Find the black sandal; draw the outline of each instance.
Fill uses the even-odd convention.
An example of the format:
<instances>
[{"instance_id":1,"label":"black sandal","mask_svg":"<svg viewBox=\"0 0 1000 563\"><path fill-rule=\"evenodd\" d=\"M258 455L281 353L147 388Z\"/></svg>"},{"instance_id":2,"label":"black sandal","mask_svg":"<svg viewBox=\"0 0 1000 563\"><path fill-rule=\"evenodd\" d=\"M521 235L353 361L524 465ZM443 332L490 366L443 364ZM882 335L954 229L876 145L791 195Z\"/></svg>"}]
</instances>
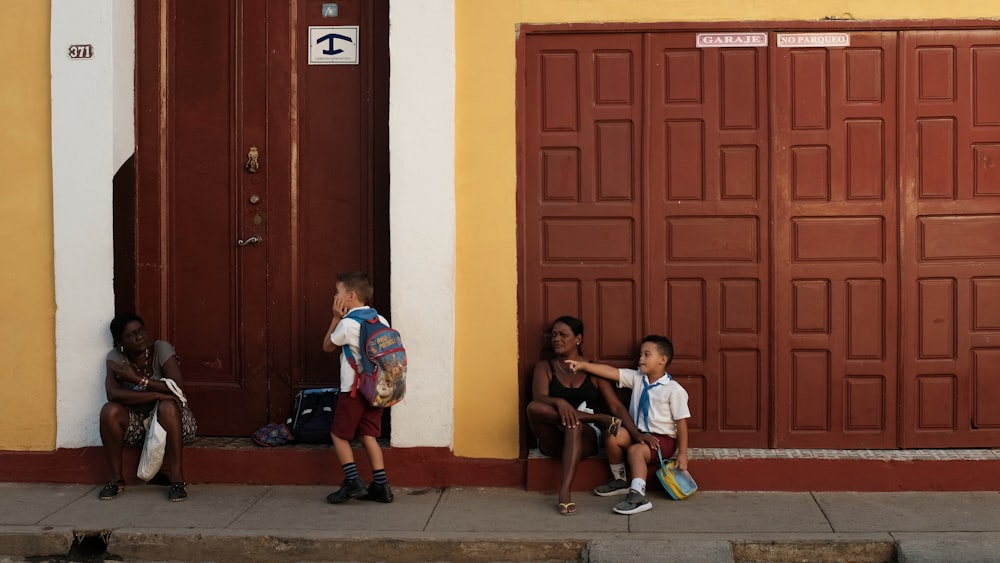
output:
<instances>
[{"instance_id":1,"label":"black sandal","mask_svg":"<svg viewBox=\"0 0 1000 563\"><path fill-rule=\"evenodd\" d=\"M187 497L186 482L175 482L171 484L168 494L168 501L175 502L184 501Z\"/></svg>"},{"instance_id":2,"label":"black sandal","mask_svg":"<svg viewBox=\"0 0 1000 563\"><path fill-rule=\"evenodd\" d=\"M111 481L103 487L99 494L99 498L102 500L114 500L125 488L125 484L124 480L119 480L115 481Z\"/></svg>"}]
</instances>

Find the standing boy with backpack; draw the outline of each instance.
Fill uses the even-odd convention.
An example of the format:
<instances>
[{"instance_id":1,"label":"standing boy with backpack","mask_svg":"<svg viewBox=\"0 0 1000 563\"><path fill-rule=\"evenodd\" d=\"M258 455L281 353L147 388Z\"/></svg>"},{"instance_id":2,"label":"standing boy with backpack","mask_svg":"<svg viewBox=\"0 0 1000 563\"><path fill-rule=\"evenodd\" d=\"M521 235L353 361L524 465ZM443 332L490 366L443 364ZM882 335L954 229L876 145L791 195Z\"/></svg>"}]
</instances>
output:
<instances>
[{"instance_id":1,"label":"standing boy with backpack","mask_svg":"<svg viewBox=\"0 0 1000 563\"><path fill-rule=\"evenodd\" d=\"M323 341L323 350L330 353L342 348L340 360L340 391L335 411L331 433L335 451L346 477L340 488L327 496L327 501L334 504L341 503L353 498L389 503L393 501L393 494L386 477L383 455L377 440L381 433L382 407L373 406L361 393L352 393L357 373L351 363L350 358L360 359L365 352L361 348L361 321L358 316L377 316L379 322L388 326L388 321L367 305L373 294L373 286L368 275L362 272L352 272L337 275L336 292L332 309L333 317ZM358 434L373 471L373 481L367 488L358 472L350 442Z\"/></svg>"}]
</instances>

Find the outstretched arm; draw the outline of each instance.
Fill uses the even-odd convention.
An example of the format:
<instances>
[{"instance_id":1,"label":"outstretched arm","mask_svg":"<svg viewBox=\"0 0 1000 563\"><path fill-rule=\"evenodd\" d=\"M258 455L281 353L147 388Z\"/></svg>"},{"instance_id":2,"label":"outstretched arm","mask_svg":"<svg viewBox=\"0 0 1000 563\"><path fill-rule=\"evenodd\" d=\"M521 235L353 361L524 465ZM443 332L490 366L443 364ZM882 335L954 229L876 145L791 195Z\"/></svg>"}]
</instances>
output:
<instances>
[{"instance_id":1,"label":"outstretched arm","mask_svg":"<svg viewBox=\"0 0 1000 563\"><path fill-rule=\"evenodd\" d=\"M565 363L575 372L580 371L584 371L596 376L616 382L619 381L619 370L613 366L605 364L600 364L584 361L565 360Z\"/></svg>"},{"instance_id":2,"label":"outstretched arm","mask_svg":"<svg viewBox=\"0 0 1000 563\"><path fill-rule=\"evenodd\" d=\"M604 379L598 379L596 383L608 407L610 414L622 420L622 427L627 431L634 442L639 442L642 434L635 425L628 410L628 407L622 403L612 383Z\"/></svg>"}]
</instances>

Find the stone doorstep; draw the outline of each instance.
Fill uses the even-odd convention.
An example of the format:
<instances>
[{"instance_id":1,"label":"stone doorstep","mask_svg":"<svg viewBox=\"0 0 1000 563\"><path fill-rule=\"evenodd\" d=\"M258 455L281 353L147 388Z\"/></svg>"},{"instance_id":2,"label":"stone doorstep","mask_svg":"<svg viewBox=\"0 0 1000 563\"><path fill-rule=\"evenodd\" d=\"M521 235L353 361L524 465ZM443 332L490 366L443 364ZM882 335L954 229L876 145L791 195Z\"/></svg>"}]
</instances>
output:
<instances>
[{"instance_id":1,"label":"stone doorstep","mask_svg":"<svg viewBox=\"0 0 1000 563\"><path fill-rule=\"evenodd\" d=\"M1000 460L1000 449L983 448L979 449L925 449L903 450L846 450L824 449L771 449L749 448L689 448L688 453L689 460L739 460L762 459L801 459L891 461L993 461ZM528 458L550 459L536 448L529 451ZM603 451L596 458L603 458Z\"/></svg>"},{"instance_id":2,"label":"stone doorstep","mask_svg":"<svg viewBox=\"0 0 1000 563\"><path fill-rule=\"evenodd\" d=\"M690 449L691 473L702 490L748 491L989 491L1000 490L1000 449L923 450L849 450L694 448ZM231 438L199 438L185 449L185 471L190 483L332 485L340 482L339 464L331 446L323 445L291 445L274 448L256 446L249 437ZM532 451L525 458L509 460L456 457L449 448L387 448L383 452L394 485L415 488L468 486L524 488L531 491L556 491L561 477L561 461ZM41 452L0 452L0 482L100 483L106 479L102 448L92 447ZM573 490L587 491L606 481L610 475L605 458L597 457L581 460ZM138 449L126 449L125 466L133 468L138 456ZM369 471L365 455L355 456L363 474Z\"/></svg>"},{"instance_id":3,"label":"stone doorstep","mask_svg":"<svg viewBox=\"0 0 1000 563\"><path fill-rule=\"evenodd\" d=\"M690 470L701 490L750 491L852 491L883 492L908 490L917 491L985 491L1000 490L1000 481L994 477L1000 473L1000 449L925 450L820 450L798 449L778 450L756 449L693 449L689 451ZM530 452L527 461L525 488L531 491L553 491L558 489L562 471L561 459L544 456L537 449ZM574 491L588 491L611 478L605 457L593 457L580 461L573 485Z\"/></svg>"},{"instance_id":4,"label":"stone doorstep","mask_svg":"<svg viewBox=\"0 0 1000 563\"><path fill-rule=\"evenodd\" d=\"M827 459L850 460L901 461L937 461L972 460L987 461L1000 460L1000 448L933 449L889 450L857 449L852 450L820 449L710 448L689 448L689 459L694 460L792 459ZM249 437L199 437L186 447L224 450L237 449L267 450L255 444ZM328 444L293 444L276 448L276 450L314 450L325 451L332 447ZM528 459L548 459L535 447L528 452ZM392 448L388 441L380 439L380 445L384 448ZM356 449L362 449L360 442L354 441L351 445Z\"/></svg>"}]
</instances>

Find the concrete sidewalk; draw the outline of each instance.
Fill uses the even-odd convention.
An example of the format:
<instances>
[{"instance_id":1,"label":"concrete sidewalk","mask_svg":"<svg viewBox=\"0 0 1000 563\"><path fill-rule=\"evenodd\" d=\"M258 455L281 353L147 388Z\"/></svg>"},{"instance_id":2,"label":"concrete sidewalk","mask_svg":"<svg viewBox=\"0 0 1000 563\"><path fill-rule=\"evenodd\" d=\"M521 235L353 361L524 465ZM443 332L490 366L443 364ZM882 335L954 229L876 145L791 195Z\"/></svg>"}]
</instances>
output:
<instances>
[{"instance_id":1,"label":"concrete sidewalk","mask_svg":"<svg viewBox=\"0 0 1000 563\"><path fill-rule=\"evenodd\" d=\"M187 502L168 503L165 486L133 485L111 502L96 498L101 485L71 485L0 483L0 561L42 560L195 561L668 561L1000 561L1000 492L871 493L701 492L684 501L670 501L655 483L651 488L653 510L632 516L615 515L610 509L620 497L604 498L577 492L578 515L558 515L555 495L506 488L396 489L394 503L386 505L354 500L341 505L326 504L325 497L335 487L291 486L191 485Z\"/></svg>"}]
</instances>

